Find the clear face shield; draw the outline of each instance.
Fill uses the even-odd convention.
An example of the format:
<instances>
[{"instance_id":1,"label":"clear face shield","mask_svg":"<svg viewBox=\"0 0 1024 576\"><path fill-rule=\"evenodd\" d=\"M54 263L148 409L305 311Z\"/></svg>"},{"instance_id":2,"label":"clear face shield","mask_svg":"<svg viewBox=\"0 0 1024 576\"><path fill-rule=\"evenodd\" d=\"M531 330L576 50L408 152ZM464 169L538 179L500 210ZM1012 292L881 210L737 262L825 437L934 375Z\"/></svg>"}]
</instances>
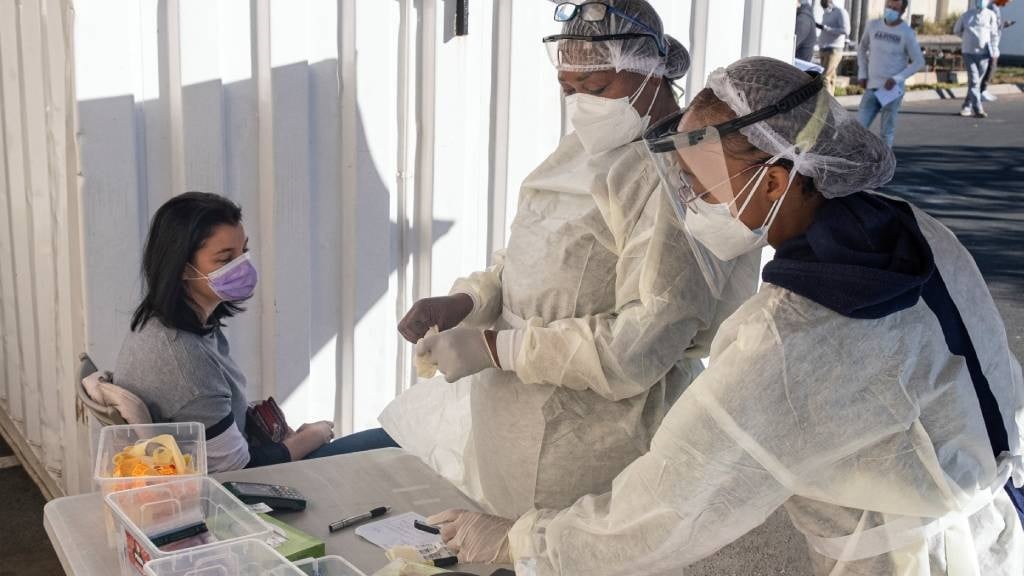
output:
<instances>
[{"instance_id":1,"label":"clear face shield","mask_svg":"<svg viewBox=\"0 0 1024 576\"><path fill-rule=\"evenodd\" d=\"M662 182L663 188L681 222L686 223L687 218L697 214L698 204L713 205L715 210L726 211L734 218L743 212L770 166L779 157L743 167L729 166L723 138L744 128L790 110L819 93L823 86L822 78L817 76L773 105L744 116L713 126L708 126L685 132L678 131L680 123L687 111L683 110L664 119L647 131L644 138ZM728 281L735 261L716 258L708 248L688 233L687 237L704 275L714 294L718 297ZM782 204L778 203L773 209L772 217Z\"/></svg>"}]
</instances>

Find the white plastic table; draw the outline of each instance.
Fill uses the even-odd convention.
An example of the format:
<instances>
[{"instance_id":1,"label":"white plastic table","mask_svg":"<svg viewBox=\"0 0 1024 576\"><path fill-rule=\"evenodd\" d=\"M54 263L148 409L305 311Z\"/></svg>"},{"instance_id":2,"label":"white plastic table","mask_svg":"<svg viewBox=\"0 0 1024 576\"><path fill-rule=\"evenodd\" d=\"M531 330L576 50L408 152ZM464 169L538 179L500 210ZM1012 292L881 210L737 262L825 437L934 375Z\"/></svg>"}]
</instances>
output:
<instances>
[{"instance_id":1,"label":"white plastic table","mask_svg":"<svg viewBox=\"0 0 1024 576\"><path fill-rule=\"evenodd\" d=\"M330 535L327 524L346 517L365 512L377 506L392 506L392 515L411 511L428 515L450 508L479 509L470 499L414 456L400 449L386 449L231 472L214 475L215 479L280 484L295 488L308 498L307 510L301 512L274 514L281 520L325 541L327 554L341 556L369 575L386 565L387 561L382 550L356 536L353 528ZM55 499L45 505L44 526L66 573L73 576L108 576L119 571L116 551L107 547L102 496L98 492ZM487 576L500 566L486 565L461 565L453 569Z\"/></svg>"}]
</instances>

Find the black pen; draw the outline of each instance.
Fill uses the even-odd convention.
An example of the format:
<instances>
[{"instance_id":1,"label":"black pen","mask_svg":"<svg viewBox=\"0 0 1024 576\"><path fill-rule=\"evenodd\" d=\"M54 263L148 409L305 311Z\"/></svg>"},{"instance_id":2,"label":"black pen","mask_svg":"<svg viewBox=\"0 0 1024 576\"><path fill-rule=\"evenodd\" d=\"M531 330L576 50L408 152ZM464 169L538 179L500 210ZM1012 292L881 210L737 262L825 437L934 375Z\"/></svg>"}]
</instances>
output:
<instances>
[{"instance_id":1,"label":"black pen","mask_svg":"<svg viewBox=\"0 0 1024 576\"><path fill-rule=\"evenodd\" d=\"M329 527L329 532L335 532L362 522L382 516L390 512L391 507L378 507L366 513L346 518L330 524Z\"/></svg>"}]
</instances>

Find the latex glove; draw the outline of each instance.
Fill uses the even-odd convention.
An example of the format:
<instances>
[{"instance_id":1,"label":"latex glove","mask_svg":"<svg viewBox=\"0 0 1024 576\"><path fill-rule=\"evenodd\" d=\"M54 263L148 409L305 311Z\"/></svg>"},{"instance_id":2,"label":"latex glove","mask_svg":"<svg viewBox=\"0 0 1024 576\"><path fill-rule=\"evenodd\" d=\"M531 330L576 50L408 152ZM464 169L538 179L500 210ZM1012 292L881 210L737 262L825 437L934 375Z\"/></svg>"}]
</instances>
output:
<instances>
[{"instance_id":1,"label":"latex glove","mask_svg":"<svg viewBox=\"0 0 1024 576\"><path fill-rule=\"evenodd\" d=\"M509 551L508 534L515 522L504 518L480 513L456 509L451 509L432 516L427 519L429 524L437 525L441 530L442 540L450 551L457 555L461 563L484 563L511 564L511 559Z\"/></svg>"},{"instance_id":2,"label":"latex glove","mask_svg":"<svg viewBox=\"0 0 1024 576\"><path fill-rule=\"evenodd\" d=\"M483 330L471 328L455 328L424 338L416 346L418 361L433 363L449 382L453 382L486 369L496 367L494 360Z\"/></svg>"},{"instance_id":3,"label":"latex glove","mask_svg":"<svg viewBox=\"0 0 1024 576\"><path fill-rule=\"evenodd\" d=\"M441 332L453 328L463 321L473 310L473 301L467 294L455 294L451 296L426 298L416 302L399 323L398 330L406 340L415 344L422 339L430 328L437 326Z\"/></svg>"}]
</instances>

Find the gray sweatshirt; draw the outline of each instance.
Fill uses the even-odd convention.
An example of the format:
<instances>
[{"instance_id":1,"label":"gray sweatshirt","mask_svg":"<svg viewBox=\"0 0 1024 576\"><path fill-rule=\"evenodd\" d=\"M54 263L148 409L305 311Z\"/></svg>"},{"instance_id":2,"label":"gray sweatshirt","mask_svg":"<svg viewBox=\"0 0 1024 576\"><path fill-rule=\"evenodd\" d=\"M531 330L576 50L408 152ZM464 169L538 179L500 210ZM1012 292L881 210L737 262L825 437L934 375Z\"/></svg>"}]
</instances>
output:
<instances>
[{"instance_id":1,"label":"gray sweatshirt","mask_svg":"<svg viewBox=\"0 0 1024 576\"><path fill-rule=\"evenodd\" d=\"M822 29L819 35L818 40L819 47L823 50L828 49L841 50L845 48L846 38L849 35L851 26L848 12L841 7L836 6L832 6L824 10L822 18Z\"/></svg>"},{"instance_id":2,"label":"gray sweatshirt","mask_svg":"<svg viewBox=\"0 0 1024 576\"><path fill-rule=\"evenodd\" d=\"M858 47L858 78L868 80L867 89L882 89L887 79L893 78L902 86L908 78L924 67L925 61L914 30L904 20L895 26L889 26L881 19L869 21L864 31Z\"/></svg>"},{"instance_id":3,"label":"gray sweatshirt","mask_svg":"<svg viewBox=\"0 0 1024 576\"><path fill-rule=\"evenodd\" d=\"M808 3L802 3L797 10L795 26L795 58L810 62L813 58L815 45L817 41L816 26L812 6Z\"/></svg>"},{"instance_id":4,"label":"gray sweatshirt","mask_svg":"<svg viewBox=\"0 0 1024 576\"><path fill-rule=\"evenodd\" d=\"M289 461L291 456L282 444L251 446L245 434L247 404L245 377L231 357L228 341L219 328L204 336L167 327L160 320L153 318L137 331L129 333L122 346L114 375L115 383L137 395L147 406L154 422L200 422L206 429L208 469L215 472Z\"/></svg>"}]
</instances>

